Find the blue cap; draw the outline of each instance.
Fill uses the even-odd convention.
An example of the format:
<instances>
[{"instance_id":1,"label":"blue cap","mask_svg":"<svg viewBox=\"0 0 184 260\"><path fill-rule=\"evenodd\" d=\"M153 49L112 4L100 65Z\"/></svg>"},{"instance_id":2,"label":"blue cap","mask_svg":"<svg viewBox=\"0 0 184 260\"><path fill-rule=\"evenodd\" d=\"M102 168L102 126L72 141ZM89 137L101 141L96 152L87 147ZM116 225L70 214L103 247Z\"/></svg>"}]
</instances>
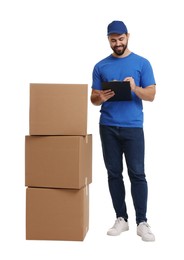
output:
<instances>
[{"instance_id":1,"label":"blue cap","mask_svg":"<svg viewBox=\"0 0 184 260\"><path fill-rule=\"evenodd\" d=\"M107 35L114 34L124 34L128 33L126 25L121 21L115 21L111 22L108 26L107 31Z\"/></svg>"}]
</instances>

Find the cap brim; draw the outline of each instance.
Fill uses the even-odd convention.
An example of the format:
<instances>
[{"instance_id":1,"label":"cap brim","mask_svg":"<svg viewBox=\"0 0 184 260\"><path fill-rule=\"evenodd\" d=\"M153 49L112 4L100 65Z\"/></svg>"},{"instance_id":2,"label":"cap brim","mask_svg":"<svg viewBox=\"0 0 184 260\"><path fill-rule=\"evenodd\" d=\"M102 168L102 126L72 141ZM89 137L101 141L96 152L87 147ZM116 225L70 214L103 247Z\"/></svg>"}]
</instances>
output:
<instances>
[{"instance_id":1,"label":"cap brim","mask_svg":"<svg viewBox=\"0 0 184 260\"><path fill-rule=\"evenodd\" d=\"M113 34L117 34L121 35L122 34L126 34L128 32L126 31L110 31L110 33L109 31L107 35Z\"/></svg>"}]
</instances>

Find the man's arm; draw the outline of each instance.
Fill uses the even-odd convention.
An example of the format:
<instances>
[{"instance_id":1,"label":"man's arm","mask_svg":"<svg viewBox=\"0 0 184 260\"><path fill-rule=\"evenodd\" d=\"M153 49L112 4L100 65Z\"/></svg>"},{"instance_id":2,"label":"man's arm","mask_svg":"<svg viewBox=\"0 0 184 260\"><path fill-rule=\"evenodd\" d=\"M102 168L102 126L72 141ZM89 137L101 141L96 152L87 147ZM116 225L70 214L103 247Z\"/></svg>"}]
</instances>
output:
<instances>
[{"instance_id":1,"label":"man's arm","mask_svg":"<svg viewBox=\"0 0 184 260\"><path fill-rule=\"evenodd\" d=\"M139 87L137 86L133 89L135 90L131 90L141 99L147 101L153 101L155 97L156 91L155 85L151 85L145 88Z\"/></svg>"},{"instance_id":2,"label":"man's arm","mask_svg":"<svg viewBox=\"0 0 184 260\"><path fill-rule=\"evenodd\" d=\"M155 85L151 85L144 88L140 87L135 85L135 82L133 78L132 77L128 77L123 80L125 81L130 81L130 86L132 91L141 99L147 101L153 101L155 97L156 92L156 88Z\"/></svg>"},{"instance_id":3,"label":"man's arm","mask_svg":"<svg viewBox=\"0 0 184 260\"><path fill-rule=\"evenodd\" d=\"M103 103L115 95L115 93L113 91L109 90L98 90L92 89L91 96L91 100L92 104L96 105L97 106L101 105Z\"/></svg>"}]
</instances>

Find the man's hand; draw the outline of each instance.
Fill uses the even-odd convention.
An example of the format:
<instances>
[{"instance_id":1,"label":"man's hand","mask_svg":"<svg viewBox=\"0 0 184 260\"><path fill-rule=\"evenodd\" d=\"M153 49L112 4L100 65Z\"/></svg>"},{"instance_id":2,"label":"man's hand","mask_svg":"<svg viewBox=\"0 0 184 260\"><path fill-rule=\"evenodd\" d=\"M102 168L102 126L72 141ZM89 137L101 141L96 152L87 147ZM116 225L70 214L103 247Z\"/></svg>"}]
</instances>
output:
<instances>
[{"instance_id":1,"label":"man's hand","mask_svg":"<svg viewBox=\"0 0 184 260\"><path fill-rule=\"evenodd\" d=\"M111 89L107 90L94 90L93 88L91 95L91 102L95 105L100 105L106 101L108 100L115 95L114 91L110 90Z\"/></svg>"},{"instance_id":2,"label":"man's hand","mask_svg":"<svg viewBox=\"0 0 184 260\"><path fill-rule=\"evenodd\" d=\"M129 81L130 83L131 90L141 99L147 101L153 101L155 97L156 92L156 88L155 85L150 85L144 88L137 86L136 85L134 80L133 77L127 77L123 80L125 81Z\"/></svg>"},{"instance_id":3,"label":"man's hand","mask_svg":"<svg viewBox=\"0 0 184 260\"><path fill-rule=\"evenodd\" d=\"M136 88L136 85L133 77L127 77L123 80L125 81L129 81L130 83L130 85L131 91L135 92Z\"/></svg>"},{"instance_id":4,"label":"man's hand","mask_svg":"<svg viewBox=\"0 0 184 260\"><path fill-rule=\"evenodd\" d=\"M101 90L99 94L100 98L102 102L102 103L106 101L115 95L114 91L111 91L111 89L107 90Z\"/></svg>"}]
</instances>

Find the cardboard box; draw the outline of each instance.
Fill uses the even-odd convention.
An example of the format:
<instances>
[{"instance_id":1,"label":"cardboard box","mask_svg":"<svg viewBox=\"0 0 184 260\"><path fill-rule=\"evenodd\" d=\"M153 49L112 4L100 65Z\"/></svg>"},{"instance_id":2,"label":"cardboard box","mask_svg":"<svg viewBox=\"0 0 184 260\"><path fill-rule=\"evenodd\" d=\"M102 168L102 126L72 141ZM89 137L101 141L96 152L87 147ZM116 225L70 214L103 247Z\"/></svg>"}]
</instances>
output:
<instances>
[{"instance_id":1,"label":"cardboard box","mask_svg":"<svg viewBox=\"0 0 184 260\"><path fill-rule=\"evenodd\" d=\"M90 184L92 181L92 135L84 136L25 136L25 185L32 187L41 187L62 188L79 189L87 184Z\"/></svg>"},{"instance_id":2,"label":"cardboard box","mask_svg":"<svg viewBox=\"0 0 184 260\"><path fill-rule=\"evenodd\" d=\"M30 124L29 122L30 129L29 131L30 135L87 135L87 111L88 89L88 84L36 84L32 83L30 86Z\"/></svg>"},{"instance_id":3,"label":"cardboard box","mask_svg":"<svg viewBox=\"0 0 184 260\"><path fill-rule=\"evenodd\" d=\"M61 189L31 188L26 188L26 240L61 240L80 241L84 240L85 237L89 228L89 194L88 185L79 190Z\"/></svg>"}]
</instances>

